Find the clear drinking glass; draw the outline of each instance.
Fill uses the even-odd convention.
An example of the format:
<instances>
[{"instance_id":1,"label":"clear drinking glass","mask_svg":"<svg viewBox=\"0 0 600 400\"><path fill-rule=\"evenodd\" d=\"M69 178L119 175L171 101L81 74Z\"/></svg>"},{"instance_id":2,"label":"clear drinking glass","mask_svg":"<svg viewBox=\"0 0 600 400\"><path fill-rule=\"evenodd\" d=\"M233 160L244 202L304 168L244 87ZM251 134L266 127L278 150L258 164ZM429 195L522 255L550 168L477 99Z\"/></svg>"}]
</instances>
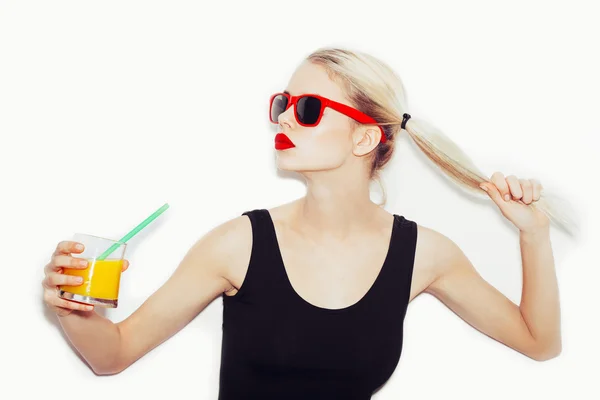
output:
<instances>
[{"instance_id":1,"label":"clear drinking glass","mask_svg":"<svg viewBox=\"0 0 600 400\"><path fill-rule=\"evenodd\" d=\"M65 299L82 303L111 308L116 308L118 304L119 287L125 252L127 244L114 240L86 234L76 233L72 240L81 243L85 246L84 252L72 255L76 257L87 259L88 265L85 269L63 268L63 273L83 277L83 283L77 286L65 285L59 286L59 296ZM105 251L114 245L115 249L103 260L98 259Z\"/></svg>"}]
</instances>

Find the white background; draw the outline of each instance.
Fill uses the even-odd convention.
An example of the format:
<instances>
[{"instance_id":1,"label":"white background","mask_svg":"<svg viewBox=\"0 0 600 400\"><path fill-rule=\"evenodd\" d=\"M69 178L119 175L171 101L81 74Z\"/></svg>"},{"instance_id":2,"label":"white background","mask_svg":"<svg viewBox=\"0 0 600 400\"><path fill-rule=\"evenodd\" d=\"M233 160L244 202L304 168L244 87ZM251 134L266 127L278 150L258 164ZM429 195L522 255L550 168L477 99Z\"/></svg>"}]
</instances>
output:
<instances>
[{"instance_id":1,"label":"white background","mask_svg":"<svg viewBox=\"0 0 600 400\"><path fill-rule=\"evenodd\" d=\"M106 314L115 322L124 319L169 277L191 245L211 228L254 208L270 208L304 195L304 183L276 173L273 130L267 119L268 95L283 89L300 60L320 46L339 45L369 52L392 66L404 80L410 113L439 127L463 148L489 177L495 170L525 178L538 178L544 186L564 196L581 214L582 236L573 239L554 227L551 233L562 303L563 351L559 357L539 364L476 331L430 295L419 296L410 305L406 319L403 353L396 372L373 399L431 399L447 396L465 399L594 398L598 395L598 265L594 244L598 244L598 114L600 103L597 6L594 1L412 2L268 1L247 2L139 1L0 1L0 146L3 309L1 336L2 398L124 399L163 396L188 399L215 399L218 388L222 303L219 297L182 331L119 375L98 378L77 356L41 302L43 268L57 243L79 232L118 238L167 201L172 207L128 245L131 266L122 279L119 308ZM443 178L404 133L383 176L390 197L386 208L453 238L487 280L517 304L521 298L521 271L517 232L491 201L472 199Z\"/></svg>"}]
</instances>

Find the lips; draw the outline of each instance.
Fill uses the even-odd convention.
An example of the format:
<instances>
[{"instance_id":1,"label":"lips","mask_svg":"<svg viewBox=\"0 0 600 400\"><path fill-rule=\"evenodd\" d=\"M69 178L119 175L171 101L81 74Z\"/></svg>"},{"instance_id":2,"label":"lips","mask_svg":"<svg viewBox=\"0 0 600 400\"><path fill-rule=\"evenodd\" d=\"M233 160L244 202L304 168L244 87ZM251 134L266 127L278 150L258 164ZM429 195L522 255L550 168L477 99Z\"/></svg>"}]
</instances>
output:
<instances>
[{"instance_id":1,"label":"lips","mask_svg":"<svg viewBox=\"0 0 600 400\"><path fill-rule=\"evenodd\" d=\"M275 148L278 150L283 150L289 148L295 147L294 143L283 133L279 132L275 137Z\"/></svg>"}]
</instances>

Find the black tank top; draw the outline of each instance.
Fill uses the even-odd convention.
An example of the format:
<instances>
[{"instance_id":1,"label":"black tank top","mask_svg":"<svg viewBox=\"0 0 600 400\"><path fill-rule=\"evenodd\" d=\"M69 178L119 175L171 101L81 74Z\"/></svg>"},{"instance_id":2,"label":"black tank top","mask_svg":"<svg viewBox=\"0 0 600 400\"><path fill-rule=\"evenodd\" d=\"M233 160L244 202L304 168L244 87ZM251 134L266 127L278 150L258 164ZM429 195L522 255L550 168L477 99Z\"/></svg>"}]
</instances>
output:
<instances>
[{"instance_id":1,"label":"black tank top","mask_svg":"<svg viewBox=\"0 0 600 400\"><path fill-rule=\"evenodd\" d=\"M418 227L415 222L394 214L394 222L387 255L375 282L361 300L347 307L339 309L322 308L306 301L293 289L285 270L277 239L274 223L268 210L257 209L243 213L251 220L253 238L252 251L247 272L240 290L233 296L223 295L223 330L218 400L272 399L283 400L316 400L321 399L366 400L389 379L399 362L403 341L403 324L409 300Z\"/></svg>"}]
</instances>

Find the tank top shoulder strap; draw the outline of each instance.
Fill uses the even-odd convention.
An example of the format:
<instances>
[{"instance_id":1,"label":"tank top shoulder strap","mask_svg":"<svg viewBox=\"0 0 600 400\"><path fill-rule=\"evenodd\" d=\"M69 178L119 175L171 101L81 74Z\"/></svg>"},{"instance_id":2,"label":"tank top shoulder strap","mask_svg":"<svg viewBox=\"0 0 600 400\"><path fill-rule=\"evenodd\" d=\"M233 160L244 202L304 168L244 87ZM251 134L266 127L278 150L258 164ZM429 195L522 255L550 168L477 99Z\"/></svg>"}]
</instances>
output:
<instances>
[{"instance_id":1,"label":"tank top shoulder strap","mask_svg":"<svg viewBox=\"0 0 600 400\"><path fill-rule=\"evenodd\" d=\"M377 297L386 303L399 305L404 313L409 302L416 250L417 226L416 222L408 219L401 215L394 214L394 233L391 240L390 257L382 278L383 286L382 290L377 291Z\"/></svg>"},{"instance_id":2,"label":"tank top shoulder strap","mask_svg":"<svg viewBox=\"0 0 600 400\"><path fill-rule=\"evenodd\" d=\"M271 234L272 236L270 221L270 217L266 209L255 209L253 210L244 212L242 215L248 216L250 220L252 228L252 251L251 262L267 255L271 249Z\"/></svg>"},{"instance_id":3,"label":"tank top shoulder strap","mask_svg":"<svg viewBox=\"0 0 600 400\"><path fill-rule=\"evenodd\" d=\"M268 211L265 209L254 209L241 214L247 216L250 220L252 232L252 245L251 254L245 277L237 293L233 296L228 297L254 302L259 300L259 296L267 296L268 292L272 287L270 283L273 278L272 274L273 254L273 242L271 228Z\"/></svg>"},{"instance_id":4,"label":"tank top shoulder strap","mask_svg":"<svg viewBox=\"0 0 600 400\"><path fill-rule=\"evenodd\" d=\"M398 222L400 227L397 246L401 248L399 256L403 279L402 278L402 283L408 292L407 295L410 295L411 284L414 268L414 263L416 251L417 235L417 223L402 216L398 216Z\"/></svg>"}]
</instances>

